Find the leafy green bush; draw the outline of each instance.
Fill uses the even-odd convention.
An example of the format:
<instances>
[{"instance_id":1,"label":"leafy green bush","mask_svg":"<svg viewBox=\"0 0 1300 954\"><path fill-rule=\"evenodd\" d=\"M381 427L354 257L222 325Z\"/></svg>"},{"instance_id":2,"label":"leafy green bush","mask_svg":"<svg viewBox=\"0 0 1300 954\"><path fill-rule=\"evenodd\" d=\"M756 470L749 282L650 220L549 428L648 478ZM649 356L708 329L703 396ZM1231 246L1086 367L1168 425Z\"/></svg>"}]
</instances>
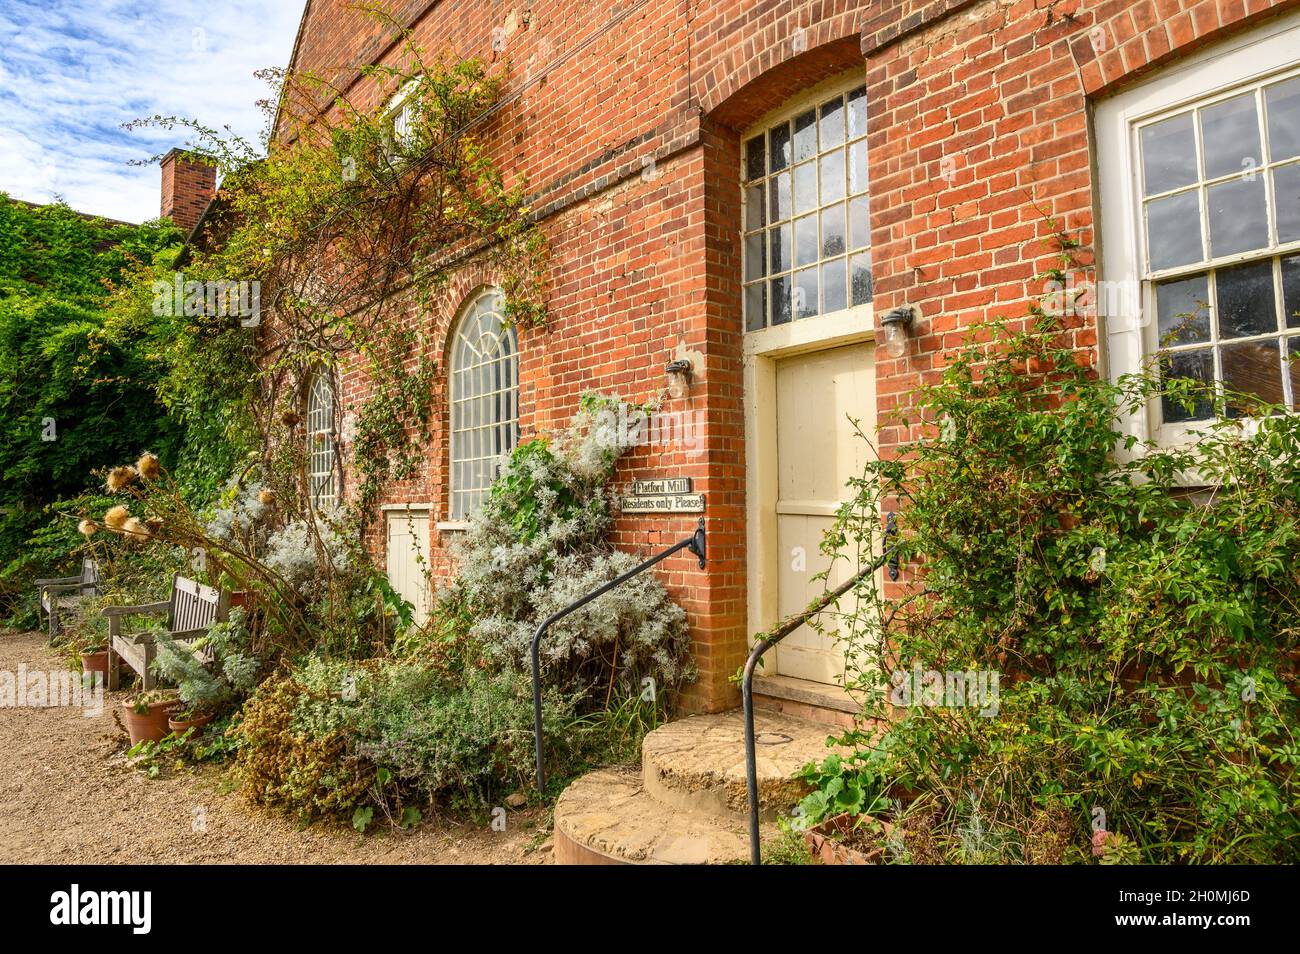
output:
<instances>
[{"instance_id":1,"label":"leafy green bush","mask_svg":"<svg viewBox=\"0 0 1300 954\"><path fill-rule=\"evenodd\" d=\"M927 433L894 459L869 463L824 547L842 557L881 545L879 512L896 507L900 515L899 558L918 565L917 587L906 599L885 598L873 574L856 590L856 609L839 620L856 686L867 696L863 715L877 724L850 737L860 760L896 794L932 799L934 834L952 860L1086 859L1140 858L1153 863L1295 861L1300 854L1296 673L1300 565L1300 418L1239 395L1215 398L1220 415L1186 447L1141 446L1119 423L1160 394L1158 378L1141 374L1115 384L1100 380L1059 339L1056 326L1041 314L1031 331L1010 333L1002 326L962 349L916 402ZM898 692L912 667L940 673L979 672L1000 676L993 709ZM1165 399L1187 404L1205 396L1176 381L1165 388Z\"/></svg>"}]
</instances>

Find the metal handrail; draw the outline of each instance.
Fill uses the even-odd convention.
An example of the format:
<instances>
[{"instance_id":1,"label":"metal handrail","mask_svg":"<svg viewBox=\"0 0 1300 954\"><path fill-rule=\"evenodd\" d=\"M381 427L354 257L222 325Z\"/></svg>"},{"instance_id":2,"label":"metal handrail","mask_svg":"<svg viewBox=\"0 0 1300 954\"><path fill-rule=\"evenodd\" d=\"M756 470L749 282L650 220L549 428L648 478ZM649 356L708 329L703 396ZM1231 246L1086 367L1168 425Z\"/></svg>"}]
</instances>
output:
<instances>
[{"instance_id":1,"label":"metal handrail","mask_svg":"<svg viewBox=\"0 0 1300 954\"><path fill-rule=\"evenodd\" d=\"M754 717L753 712L752 683L756 667L765 653L789 634L820 613L864 579L888 564L893 558L893 548L887 548L884 554L838 587L825 593L805 610L789 617L774 630L756 643L747 660L743 671L742 688L745 751L749 808L749 828L751 864L761 865L761 850L759 838L759 804L757 784Z\"/></svg>"},{"instance_id":2,"label":"metal handrail","mask_svg":"<svg viewBox=\"0 0 1300 954\"><path fill-rule=\"evenodd\" d=\"M681 550L686 549L698 557L700 570L706 566L706 535L704 518L700 518L696 529L692 535L604 584L546 619L536 631L531 643L531 655L537 783L539 792L545 790L545 773L543 759L542 711L539 649L541 640L550 626L557 621L642 572Z\"/></svg>"}]
</instances>

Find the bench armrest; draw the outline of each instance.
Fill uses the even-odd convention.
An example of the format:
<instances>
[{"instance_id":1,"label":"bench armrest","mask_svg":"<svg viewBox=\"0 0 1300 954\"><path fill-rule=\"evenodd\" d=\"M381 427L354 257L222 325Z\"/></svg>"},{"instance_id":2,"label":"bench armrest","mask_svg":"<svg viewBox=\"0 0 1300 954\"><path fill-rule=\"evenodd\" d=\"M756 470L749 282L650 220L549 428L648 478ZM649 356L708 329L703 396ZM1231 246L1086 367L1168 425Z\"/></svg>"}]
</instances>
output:
<instances>
[{"instance_id":1,"label":"bench armrest","mask_svg":"<svg viewBox=\"0 0 1300 954\"><path fill-rule=\"evenodd\" d=\"M71 577L38 579L34 581L34 585L38 588L43 588L52 586L74 584L79 584L82 578L79 576Z\"/></svg>"},{"instance_id":2,"label":"bench armrest","mask_svg":"<svg viewBox=\"0 0 1300 954\"><path fill-rule=\"evenodd\" d=\"M40 590L44 593L62 592L80 590L87 586L78 580L77 582L61 583L52 583L41 586Z\"/></svg>"}]
</instances>

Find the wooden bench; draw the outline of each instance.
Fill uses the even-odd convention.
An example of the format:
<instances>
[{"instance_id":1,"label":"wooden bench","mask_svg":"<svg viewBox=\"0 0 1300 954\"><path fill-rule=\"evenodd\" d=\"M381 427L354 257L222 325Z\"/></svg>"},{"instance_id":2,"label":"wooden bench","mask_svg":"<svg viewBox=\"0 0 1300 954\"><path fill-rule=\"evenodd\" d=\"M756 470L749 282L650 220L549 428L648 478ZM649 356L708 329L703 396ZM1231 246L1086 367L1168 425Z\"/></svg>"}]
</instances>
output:
<instances>
[{"instance_id":1,"label":"wooden bench","mask_svg":"<svg viewBox=\"0 0 1300 954\"><path fill-rule=\"evenodd\" d=\"M39 579L34 582L38 592L39 611L46 614L49 640L53 640L60 630L60 617L84 599L98 595L100 576L97 561L92 557L83 557L81 575L61 578Z\"/></svg>"},{"instance_id":2,"label":"wooden bench","mask_svg":"<svg viewBox=\"0 0 1300 954\"><path fill-rule=\"evenodd\" d=\"M154 688L156 679L151 667L157 651L154 634L147 632L130 634L122 631L123 620L133 616L164 616L170 637L183 643L202 637L213 623L227 621L230 604L230 594L175 574L173 578L169 599L162 602L132 606L105 607L101 612L109 619L110 635L107 688L112 691L119 687L120 667L122 661L140 676L145 690Z\"/></svg>"}]
</instances>

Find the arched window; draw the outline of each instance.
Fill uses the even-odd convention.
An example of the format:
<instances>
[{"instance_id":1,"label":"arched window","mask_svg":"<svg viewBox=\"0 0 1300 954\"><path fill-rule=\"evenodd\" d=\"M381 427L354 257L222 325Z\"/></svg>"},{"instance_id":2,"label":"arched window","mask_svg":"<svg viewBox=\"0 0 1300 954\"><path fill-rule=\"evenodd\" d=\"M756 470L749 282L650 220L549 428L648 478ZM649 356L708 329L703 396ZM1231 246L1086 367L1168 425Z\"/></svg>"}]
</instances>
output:
<instances>
[{"instance_id":1,"label":"arched window","mask_svg":"<svg viewBox=\"0 0 1300 954\"><path fill-rule=\"evenodd\" d=\"M308 392L307 409L307 449L309 493L314 506L320 510L337 506L338 496L335 462L335 415L333 382L328 372L319 372L312 377Z\"/></svg>"},{"instance_id":2,"label":"arched window","mask_svg":"<svg viewBox=\"0 0 1300 954\"><path fill-rule=\"evenodd\" d=\"M752 332L869 303L872 296L867 150L867 103L865 86L857 79L838 88L819 86L749 131L745 137L741 176L744 201L743 266L745 330Z\"/></svg>"},{"instance_id":3,"label":"arched window","mask_svg":"<svg viewBox=\"0 0 1300 954\"><path fill-rule=\"evenodd\" d=\"M515 332L502 321L503 298L499 290L486 288L468 301L456 326L451 353L451 379L450 518L461 521L478 507L506 458L516 446L518 435L518 356Z\"/></svg>"}]
</instances>

